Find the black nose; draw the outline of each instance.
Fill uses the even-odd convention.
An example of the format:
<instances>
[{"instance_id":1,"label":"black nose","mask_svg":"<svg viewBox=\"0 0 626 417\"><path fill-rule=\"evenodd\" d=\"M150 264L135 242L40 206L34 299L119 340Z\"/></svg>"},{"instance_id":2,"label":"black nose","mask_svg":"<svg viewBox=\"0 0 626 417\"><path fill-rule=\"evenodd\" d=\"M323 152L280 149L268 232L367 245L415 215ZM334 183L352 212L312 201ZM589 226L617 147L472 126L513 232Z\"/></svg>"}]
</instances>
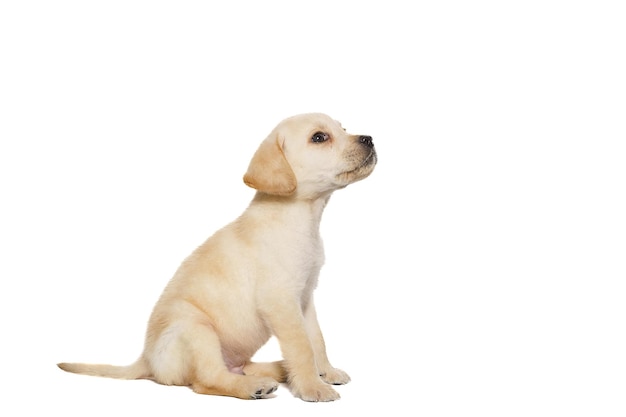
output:
<instances>
[{"instance_id":1,"label":"black nose","mask_svg":"<svg viewBox=\"0 0 626 417\"><path fill-rule=\"evenodd\" d=\"M370 136L362 135L360 136L359 137L359 142L371 148L374 146L372 137Z\"/></svg>"}]
</instances>

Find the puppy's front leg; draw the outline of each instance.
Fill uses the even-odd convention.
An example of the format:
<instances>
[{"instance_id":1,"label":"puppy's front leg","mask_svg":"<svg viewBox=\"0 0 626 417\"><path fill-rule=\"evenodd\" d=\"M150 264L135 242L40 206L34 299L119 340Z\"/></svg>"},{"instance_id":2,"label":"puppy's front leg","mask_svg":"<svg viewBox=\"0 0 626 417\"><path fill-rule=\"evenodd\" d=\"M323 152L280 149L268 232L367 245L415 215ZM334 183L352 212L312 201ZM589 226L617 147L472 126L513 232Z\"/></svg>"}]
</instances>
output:
<instances>
[{"instance_id":1,"label":"puppy's front leg","mask_svg":"<svg viewBox=\"0 0 626 417\"><path fill-rule=\"evenodd\" d=\"M339 369L332 367L327 356L324 339L318 321L312 295L304 312L306 328L311 341L319 374L326 383L337 385L347 384L350 380L349 374Z\"/></svg>"},{"instance_id":2,"label":"puppy's front leg","mask_svg":"<svg viewBox=\"0 0 626 417\"><path fill-rule=\"evenodd\" d=\"M340 398L339 394L329 385L322 381L316 364L314 351L307 332L305 319L300 305L297 301L281 299L272 304L272 308L265 313L266 318L279 342L287 370L289 386L294 395L306 401L332 401Z\"/></svg>"}]
</instances>

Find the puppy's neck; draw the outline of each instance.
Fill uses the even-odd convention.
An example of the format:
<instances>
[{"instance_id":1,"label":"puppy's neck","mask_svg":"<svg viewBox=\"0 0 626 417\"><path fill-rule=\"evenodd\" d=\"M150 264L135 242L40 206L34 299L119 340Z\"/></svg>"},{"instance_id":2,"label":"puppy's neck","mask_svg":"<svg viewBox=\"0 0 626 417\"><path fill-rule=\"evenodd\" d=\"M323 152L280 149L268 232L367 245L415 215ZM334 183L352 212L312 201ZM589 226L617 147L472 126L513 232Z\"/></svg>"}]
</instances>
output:
<instances>
[{"instance_id":1,"label":"puppy's neck","mask_svg":"<svg viewBox=\"0 0 626 417\"><path fill-rule=\"evenodd\" d=\"M266 207L271 206L275 213L282 213L287 216L290 213L299 213L299 215L306 214L313 223L319 225L324 209L330 198L331 193L315 198L299 198L295 196L281 196L273 195L261 192L257 192L252 201L250 206Z\"/></svg>"}]
</instances>

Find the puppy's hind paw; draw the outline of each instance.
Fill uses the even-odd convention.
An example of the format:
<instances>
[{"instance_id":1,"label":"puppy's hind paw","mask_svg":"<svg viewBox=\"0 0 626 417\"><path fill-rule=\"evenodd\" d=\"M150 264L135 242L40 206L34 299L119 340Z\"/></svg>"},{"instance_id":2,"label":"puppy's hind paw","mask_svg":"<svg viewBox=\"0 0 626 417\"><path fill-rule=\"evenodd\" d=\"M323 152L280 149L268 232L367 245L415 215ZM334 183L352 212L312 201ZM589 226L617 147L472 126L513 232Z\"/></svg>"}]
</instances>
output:
<instances>
[{"instance_id":1,"label":"puppy's hind paw","mask_svg":"<svg viewBox=\"0 0 626 417\"><path fill-rule=\"evenodd\" d=\"M274 380L270 378L263 378L264 382L262 385L257 387L256 391L250 395L250 399L261 399L270 398L270 395L275 392L278 388L278 383Z\"/></svg>"}]
</instances>

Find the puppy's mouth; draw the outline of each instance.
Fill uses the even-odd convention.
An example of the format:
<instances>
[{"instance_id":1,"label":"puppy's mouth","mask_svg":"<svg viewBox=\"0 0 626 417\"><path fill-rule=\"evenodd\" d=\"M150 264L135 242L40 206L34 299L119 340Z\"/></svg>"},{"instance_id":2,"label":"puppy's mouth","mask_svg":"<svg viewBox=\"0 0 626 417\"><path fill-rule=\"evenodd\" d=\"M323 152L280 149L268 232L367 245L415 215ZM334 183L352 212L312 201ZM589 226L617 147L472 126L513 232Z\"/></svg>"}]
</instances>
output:
<instances>
[{"instance_id":1,"label":"puppy's mouth","mask_svg":"<svg viewBox=\"0 0 626 417\"><path fill-rule=\"evenodd\" d=\"M377 162L377 156L376 152L374 148L372 148L366 157L353 169L344 172L338 175L338 177L346 179L352 178L356 180L364 178L369 175L372 171L374 167Z\"/></svg>"},{"instance_id":2,"label":"puppy's mouth","mask_svg":"<svg viewBox=\"0 0 626 417\"><path fill-rule=\"evenodd\" d=\"M377 156L376 152L374 148L372 148L371 151L363 161L359 167L356 169L359 169L363 167L371 164L375 164L377 161Z\"/></svg>"},{"instance_id":3,"label":"puppy's mouth","mask_svg":"<svg viewBox=\"0 0 626 417\"><path fill-rule=\"evenodd\" d=\"M354 169L349 172L355 172L367 166L376 164L377 160L377 155L374 148L372 148L370 152L359 165Z\"/></svg>"}]
</instances>

